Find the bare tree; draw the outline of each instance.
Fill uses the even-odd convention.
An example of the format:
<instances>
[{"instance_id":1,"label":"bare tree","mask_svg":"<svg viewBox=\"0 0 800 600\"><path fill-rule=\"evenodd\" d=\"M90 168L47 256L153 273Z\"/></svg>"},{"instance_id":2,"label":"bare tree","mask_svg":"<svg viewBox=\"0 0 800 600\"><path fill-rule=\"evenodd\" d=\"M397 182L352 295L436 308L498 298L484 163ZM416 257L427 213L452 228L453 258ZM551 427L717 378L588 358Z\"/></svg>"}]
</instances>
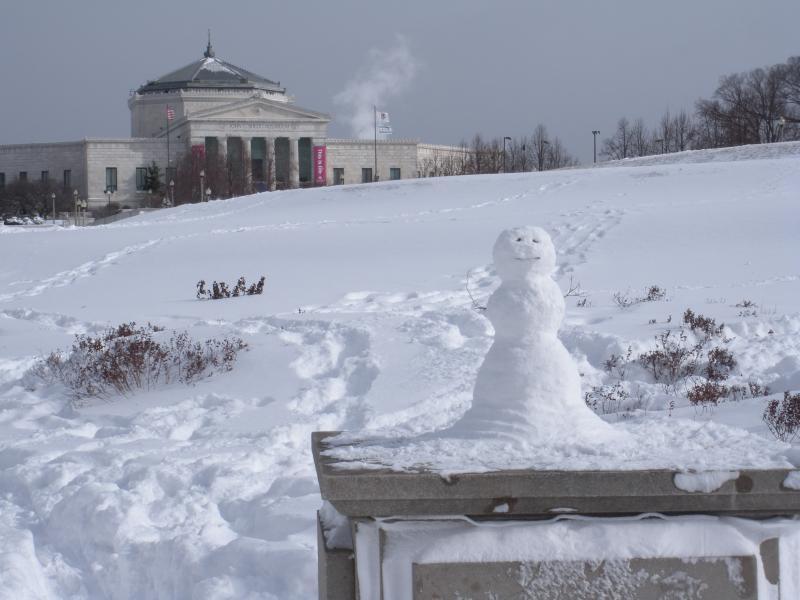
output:
<instances>
[{"instance_id":1,"label":"bare tree","mask_svg":"<svg viewBox=\"0 0 800 600\"><path fill-rule=\"evenodd\" d=\"M530 142L532 150L532 159L538 171L544 170L547 164L547 155L549 151L550 142L546 127L540 123L535 129L531 137Z\"/></svg>"},{"instance_id":2,"label":"bare tree","mask_svg":"<svg viewBox=\"0 0 800 600\"><path fill-rule=\"evenodd\" d=\"M644 156L649 154L650 152L651 143L648 130L647 129L642 118L637 118L632 127L631 128L631 140L632 152L634 156Z\"/></svg>"},{"instance_id":3,"label":"bare tree","mask_svg":"<svg viewBox=\"0 0 800 600\"><path fill-rule=\"evenodd\" d=\"M631 146L631 127L627 118L621 117L618 122L616 131L612 137L604 139L602 144L601 155L605 156L613 160L623 159L630 156Z\"/></svg>"}]
</instances>

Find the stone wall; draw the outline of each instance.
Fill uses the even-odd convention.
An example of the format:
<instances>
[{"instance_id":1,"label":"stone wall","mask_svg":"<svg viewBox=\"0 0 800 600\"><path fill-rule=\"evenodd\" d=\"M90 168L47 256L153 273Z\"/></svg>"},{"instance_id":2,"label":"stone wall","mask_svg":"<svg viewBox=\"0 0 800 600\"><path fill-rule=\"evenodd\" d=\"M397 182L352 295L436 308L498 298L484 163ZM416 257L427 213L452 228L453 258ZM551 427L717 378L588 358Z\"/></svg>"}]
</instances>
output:
<instances>
[{"instance_id":1,"label":"stone wall","mask_svg":"<svg viewBox=\"0 0 800 600\"><path fill-rule=\"evenodd\" d=\"M20 172L27 172L28 181L37 182L41 180L42 171L47 171L49 179L57 185L64 185L64 170L70 170L70 190L77 189L81 197L86 197L86 140L73 142L4 145L0 146L0 173L4 173L6 185L19 179Z\"/></svg>"},{"instance_id":2,"label":"stone wall","mask_svg":"<svg viewBox=\"0 0 800 600\"><path fill-rule=\"evenodd\" d=\"M100 140L86 140L87 148L88 198L90 208L104 205L108 201L104 193L106 186L106 167L117 167L117 189L111 200L119 205L135 208L148 198L147 191L136 191L136 167L149 167L154 160L160 168L162 176L162 189L166 189L165 173L167 164L167 150L166 139L139 139ZM177 148L172 148L172 165L175 166L178 155Z\"/></svg>"},{"instance_id":3,"label":"stone wall","mask_svg":"<svg viewBox=\"0 0 800 600\"><path fill-rule=\"evenodd\" d=\"M328 139L326 143L327 147L327 181L329 185L334 184L334 168L344 168L344 184L362 183L362 168L374 169L375 157L375 145L373 140L362 140ZM414 178L418 176L417 154L418 140L378 140L377 145L378 177L380 181L386 181L390 179L390 168L400 168L400 179Z\"/></svg>"},{"instance_id":4,"label":"stone wall","mask_svg":"<svg viewBox=\"0 0 800 600\"><path fill-rule=\"evenodd\" d=\"M421 177L463 174L465 165L469 159L469 151L466 147L424 144L416 140L378 140L377 147L379 181L391 180L391 167L400 168L400 179L406 179ZM362 168L374 168L375 156L375 140L327 139L327 181L330 186L335 183L334 168L344 168L344 184L362 183Z\"/></svg>"}]
</instances>

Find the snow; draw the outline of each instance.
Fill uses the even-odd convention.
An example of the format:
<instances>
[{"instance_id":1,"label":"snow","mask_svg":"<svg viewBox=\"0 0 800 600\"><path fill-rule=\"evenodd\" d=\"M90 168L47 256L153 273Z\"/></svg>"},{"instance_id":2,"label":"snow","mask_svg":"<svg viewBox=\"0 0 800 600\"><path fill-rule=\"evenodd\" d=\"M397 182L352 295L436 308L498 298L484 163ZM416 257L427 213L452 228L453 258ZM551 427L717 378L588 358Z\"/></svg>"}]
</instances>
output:
<instances>
[{"instance_id":1,"label":"snow","mask_svg":"<svg viewBox=\"0 0 800 600\"><path fill-rule=\"evenodd\" d=\"M721 488L726 482L736 480L739 476L739 471L709 471L702 473L676 473L674 477L674 483L677 488L687 492L698 492L711 493Z\"/></svg>"},{"instance_id":2,"label":"snow","mask_svg":"<svg viewBox=\"0 0 800 600\"><path fill-rule=\"evenodd\" d=\"M626 586L636 579L625 559L666 557L691 559L704 558L724 560L728 557L755 556L757 563L758 598L778 598L777 587L766 579L759 546L767 539L782 536L779 558L788 577L781 581L781 597L796 597L800 590L794 583L798 571L794 551L800 528L795 520L750 521L734 518L706 516L667 517L659 515L641 515L636 517L611 519L560 516L553 520L534 522L478 522L456 517L449 521L384 520L360 525L356 535L356 562L379 555L374 546L382 539L382 563L364 561L359 567L359 584L369 597L377 597L381 581L385 600L406 600L412 598L412 564L495 562L523 562L516 574L526 591L538 598L556 582L568 589L569 598L595 598L602 588L609 598L626 598L631 596ZM602 561L610 567L587 588L581 586L584 562ZM679 591L685 582L676 572L677 580L664 587L683 598ZM729 569L736 569L735 561L727 561ZM734 570L732 576L735 581L742 575ZM537 569L529 570L534 562Z\"/></svg>"},{"instance_id":3,"label":"snow","mask_svg":"<svg viewBox=\"0 0 800 600\"><path fill-rule=\"evenodd\" d=\"M307 598L316 596L316 512L321 504L309 445L312 430L348 430L354 438L370 435L384 444L449 428L469 409L477 372L493 341L493 325L472 303L483 305L500 283L487 252L502 229L534 222L548 231L559 254L555 281L566 292L571 276L587 294L584 307L570 296L559 337L579 368L582 392L618 381L602 367L610 355L652 348L654 336L668 327L676 329L686 307L725 323L738 364L732 380L770 385L775 397L800 385L800 287L797 191L800 187L800 144L776 144L557 172L431 179L280 192L168 209L94 228L0 228L4 260L0 278L0 598ZM63 388L32 383L25 373L40 355L71 345L73 336L133 320L188 332L196 339L235 334L249 343L231 372L205 379L191 387L169 386L72 409ZM682 471L735 470L754 465L800 465L800 452L771 439L761 417L767 398L749 398L704 411L688 405L681 391L669 390L632 365L623 382L632 398L602 417L628 432L631 440L618 464L630 469L659 463ZM217 301L194 299L196 281L256 279L267 275L264 295ZM610 457L576 442L527 464L609 466ZM508 465L501 440L442 466L458 470L470 459L478 470ZM668 290L666 299L618 309L612 293L658 284ZM672 452L671 423L679 419L693 442ZM745 298L758 305L756 316L739 316ZM712 461L696 458L717 445Z\"/></svg>"},{"instance_id":4,"label":"snow","mask_svg":"<svg viewBox=\"0 0 800 600\"><path fill-rule=\"evenodd\" d=\"M794 471L789 473L783 483L783 486L786 488L796 490L800 490L800 471Z\"/></svg>"}]
</instances>

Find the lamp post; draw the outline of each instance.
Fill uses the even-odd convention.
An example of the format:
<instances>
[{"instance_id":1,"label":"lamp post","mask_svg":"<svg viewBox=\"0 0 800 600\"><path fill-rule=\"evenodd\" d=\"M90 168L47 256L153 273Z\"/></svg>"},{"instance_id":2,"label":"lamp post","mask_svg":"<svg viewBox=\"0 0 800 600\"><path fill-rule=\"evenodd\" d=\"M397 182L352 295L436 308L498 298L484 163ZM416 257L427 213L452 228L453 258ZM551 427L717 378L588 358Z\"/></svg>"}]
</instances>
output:
<instances>
[{"instance_id":1,"label":"lamp post","mask_svg":"<svg viewBox=\"0 0 800 600\"><path fill-rule=\"evenodd\" d=\"M174 192L175 184L174 180L170 180L169 186L170 188L170 206L174 206L175 202L174 201Z\"/></svg>"},{"instance_id":2,"label":"lamp post","mask_svg":"<svg viewBox=\"0 0 800 600\"><path fill-rule=\"evenodd\" d=\"M106 188L105 192L104 192L107 197L107 210L111 210L110 209L111 198L113 193L111 189L110 188Z\"/></svg>"},{"instance_id":3,"label":"lamp post","mask_svg":"<svg viewBox=\"0 0 800 600\"><path fill-rule=\"evenodd\" d=\"M511 141L512 137L505 136L503 139L503 172L505 175L506 171L506 143L507 141Z\"/></svg>"},{"instance_id":4,"label":"lamp post","mask_svg":"<svg viewBox=\"0 0 800 600\"><path fill-rule=\"evenodd\" d=\"M592 130L593 138L593 161L596 165L597 160L596 145L596 139L597 135L601 132L598 130Z\"/></svg>"},{"instance_id":5,"label":"lamp post","mask_svg":"<svg viewBox=\"0 0 800 600\"><path fill-rule=\"evenodd\" d=\"M73 192L73 196L75 213L75 224L77 227L78 223L78 192L76 188Z\"/></svg>"},{"instance_id":6,"label":"lamp post","mask_svg":"<svg viewBox=\"0 0 800 600\"><path fill-rule=\"evenodd\" d=\"M56 216L56 210L55 203L56 199L56 195L53 191L53 193L51 193L52 207L53 223L55 226Z\"/></svg>"},{"instance_id":7,"label":"lamp post","mask_svg":"<svg viewBox=\"0 0 800 600\"><path fill-rule=\"evenodd\" d=\"M205 202L205 193L204 183L205 175L205 171L201 169L199 174L200 178L200 200L201 202Z\"/></svg>"},{"instance_id":8,"label":"lamp post","mask_svg":"<svg viewBox=\"0 0 800 600\"><path fill-rule=\"evenodd\" d=\"M206 195L206 201L209 201L212 193L212 191L210 187L207 187L205 191Z\"/></svg>"}]
</instances>

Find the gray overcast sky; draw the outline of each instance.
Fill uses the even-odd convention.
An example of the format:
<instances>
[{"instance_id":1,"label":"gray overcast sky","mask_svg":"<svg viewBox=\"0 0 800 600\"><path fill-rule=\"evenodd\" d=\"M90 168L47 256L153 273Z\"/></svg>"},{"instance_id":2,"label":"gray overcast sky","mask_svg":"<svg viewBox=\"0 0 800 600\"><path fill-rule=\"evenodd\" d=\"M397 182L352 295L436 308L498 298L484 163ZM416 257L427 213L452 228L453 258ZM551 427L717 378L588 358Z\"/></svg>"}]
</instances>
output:
<instances>
[{"instance_id":1,"label":"gray overcast sky","mask_svg":"<svg viewBox=\"0 0 800 600\"><path fill-rule=\"evenodd\" d=\"M285 84L299 105L332 114L331 136L349 136L343 107L332 100L368 61L370 49L389 49L401 34L417 64L416 76L406 89L380 106L391 113L396 137L415 137L434 143L456 143L479 132L489 136L529 134L540 121L584 162L591 159L592 128L610 135L619 116L642 117L652 125L665 109L691 108L698 97L711 95L720 75L775 63L800 53L800 0L675 0L655 2L644 0L507 1L503 0L421 1L333 0L301 1L140 0L132 3L113 0L3 0L0 24L0 143L71 140L86 137L128 137L129 131L128 93L141 84L201 57L210 26L218 57Z\"/></svg>"}]
</instances>

